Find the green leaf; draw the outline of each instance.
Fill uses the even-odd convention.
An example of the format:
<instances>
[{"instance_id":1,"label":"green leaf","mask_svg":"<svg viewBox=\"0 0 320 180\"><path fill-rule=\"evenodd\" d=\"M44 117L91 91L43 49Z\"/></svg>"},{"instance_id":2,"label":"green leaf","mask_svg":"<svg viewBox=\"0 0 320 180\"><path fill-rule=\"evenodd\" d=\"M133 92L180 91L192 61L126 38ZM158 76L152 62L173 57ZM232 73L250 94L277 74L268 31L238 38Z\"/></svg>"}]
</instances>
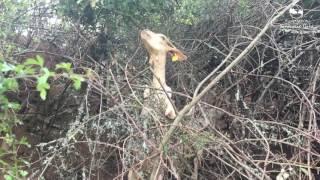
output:
<instances>
[{"instance_id":1,"label":"green leaf","mask_svg":"<svg viewBox=\"0 0 320 180\"><path fill-rule=\"evenodd\" d=\"M81 87L81 81L77 80L73 80L73 85L76 90L79 90Z\"/></svg>"},{"instance_id":2,"label":"green leaf","mask_svg":"<svg viewBox=\"0 0 320 180\"><path fill-rule=\"evenodd\" d=\"M6 89L4 90L13 90L13 91L18 89L18 84L16 80L16 79L11 78L7 78L5 79L4 79L2 83L4 88Z\"/></svg>"},{"instance_id":3,"label":"green leaf","mask_svg":"<svg viewBox=\"0 0 320 180\"><path fill-rule=\"evenodd\" d=\"M39 63L36 59L30 58L26 59L26 61L24 63L24 65L39 65Z\"/></svg>"},{"instance_id":4,"label":"green leaf","mask_svg":"<svg viewBox=\"0 0 320 180\"><path fill-rule=\"evenodd\" d=\"M0 103L3 104L8 104L9 102L9 101L6 96L2 95L0 95Z\"/></svg>"},{"instance_id":5,"label":"green leaf","mask_svg":"<svg viewBox=\"0 0 320 180\"><path fill-rule=\"evenodd\" d=\"M11 71L15 69L15 66L11 64L4 62L0 64L0 72L6 72Z\"/></svg>"},{"instance_id":6,"label":"green leaf","mask_svg":"<svg viewBox=\"0 0 320 180\"><path fill-rule=\"evenodd\" d=\"M7 133L6 132L4 139L3 137L4 140L7 144L12 145L15 140L15 137L12 136Z\"/></svg>"},{"instance_id":7,"label":"green leaf","mask_svg":"<svg viewBox=\"0 0 320 180\"><path fill-rule=\"evenodd\" d=\"M73 85L76 90L79 90L81 87L81 82L83 82L85 80L81 75L77 74L72 74L71 73L70 78L73 82Z\"/></svg>"},{"instance_id":8,"label":"green leaf","mask_svg":"<svg viewBox=\"0 0 320 180\"><path fill-rule=\"evenodd\" d=\"M23 75L34 75L36 70L33 66L27 66L24 64L20 64L16 66L15 69L14 69L17 74L18 75L22 76Z\"/></svg>"},{"instance_id":9,"label":"green leaf","mask_svg":"<svg viewBox=\"0 0 320 180\"><path fill-rule=\"evenodd\" d=\"M39 78L38 76L37 83L38 83L37 86L37 90L40 90L42 88L43 84L46 84L48 79L48 76L40 76Z\"/></svg>"},{"instance_id":10,"label":"green leaf","mask_svg":"<svg viewBox=\"0 0 320 180\"><path fill-rule=\"evenodd\" d=\"M24 68L24 72L25 74L29 74L30 75L35 74L35 69L29 66Z\"/></svg>"},{"instance_id":11,"label":"green leaf","mask_svg":"<svg viewBox=\"0 0 320 180\"><path fill-rule=\"evenodd\" d=\"M78 74L71 74L70 77L72 80L75 79L77 79L82 82L83 81L85 80L82 75Z\"/></svg>"},{"instance_id":12,"label":"green leaf","mask_svg":"<svg viewBox=\"0 0 320 180\"><path fill-rule=\"evenodd\" d=\"M44 65L44 60L41 56L37 55L36 58L39 63L39 64L42 68Z\"/></svg>"},{"instance_id":13,"label":"green leaf","mask_svg":"<svg viewBox=\"0 0 320 180\"><path fill-rule=\"evenodd\" d=\"M48 79L46 78L42 76L43 77L39 77L38 80L36 89L40 92L40 96L42 100L45 100L46 99L47 91L50 87L50 86L47 82L46 80Z\"/></svg>"},{"instance_id":14,"label":"green leaf","mask_svg":"<svg viewBox=\"0 0 320 180\"><path fill-rule=\"evenodd\" d=\"M55 73L48 70L48 68L42 68L42 70L44 73L44 75L50 77L55 75Z\"/></svg>"},{"instance_id":15,"label":"green leaf","mask_svg":"<svg viewBox=\"0 0 320 180\"><path fill-rule=\"evenodd\" d=\"M19 141L20 146L21 145L24 145L28 147L29 149L31 146L28 142L28 141L26 137L22 137Z\"/></svg>"},{"instance_id":16,"label":"green leaf","mask_svg":"<svg viewBox=\"0 0 320 180\"><path fill-rule=\"evenodd\" d=\"M18 110L22 107L21 106L19 103L12 102L9 102L7 105L7 107L11 109Z\"/></svg>"},{"instance_id":17,"label":"green leaf","mask_svg":"<svg viewBox=\"0 0 320 180\"><path fill-rule=\"evenodd\" d=\"M49 72L48 68L42 68L42 70L44 74L43 76L46 76L48 79L50 75L50 70Z\"/></svg>"},{"instance_id":18,"label":"green leaf","mask_svg":"<svg viewBox=\"0 0 320 180\"><path fill-rule=\"evenodd\" d=\"M70 72L71 70L71 63L59 63L61 64L57 64L55 69L58 70L58 69L62 69L66 71L66 72Z\"/></svg>"},{"instance_id":19,"label":"green leaf","mask_svg":"<svg viewBox=\"0 0 320 180\"><path fill-rule=\"evenodd\" d=\"M23 177L26 177L28 174L28 172L23 170L19 170L19 174Z\"/></svg>"},{"instance_id":20,"label":"green leaf","mask_svg":"<svg viewBox=\"0 0 320 180\"><path fill-rule=\"evenodd\" d=\"M41 67L43 67L44 63L44 61L42 57L38 55L37 55L35 59L33 58L28 58L24 63L24 65L37 65Z\"/></svg>"},{"instance_id":21,"label":"green leaf","mask_svg":"<svg viewBox=\"0 0 320 180\"><path fill-rule=\"evenodd\" d=\"M41 89L40 92L40 96L42 100L46 100L47 91L45 89Z\"/></svg>"},{"instance_id":22,"label":"green leaf","mask_svg":"<svg viewBox=\"0 0 320 180\"><path fill-rule=\"evenodd\" d=\"M49 77L54 75L54 73L49 71L47 68L42 68L42 70L44 74L42 76L38 77L37 81L37 85L36 89L40 92L40 96L42 100L46 100L47 90L50 89L50 85L48 83L48 81L47 83Z\"/></svg>"},{"instance_id":23,"label":"green leaf","mask_svg":"<svg viewBox=\"0 0 320 180\"><path fill-rule=\"evenodd\" d=\"M25 66L21 64L20 64L16 66L14 70L17 74L24 74L24 70Z\"/></svg>"},{"instance_id":24,"label":"green leaf","mask_svg":"<svg viewBox=\"0 0 320 180\"><path fill-rule=\"evenodd\" d=\"M9 175L4 175L5 180L14 180L13 176Z\"/></svg>"}]
</instances>

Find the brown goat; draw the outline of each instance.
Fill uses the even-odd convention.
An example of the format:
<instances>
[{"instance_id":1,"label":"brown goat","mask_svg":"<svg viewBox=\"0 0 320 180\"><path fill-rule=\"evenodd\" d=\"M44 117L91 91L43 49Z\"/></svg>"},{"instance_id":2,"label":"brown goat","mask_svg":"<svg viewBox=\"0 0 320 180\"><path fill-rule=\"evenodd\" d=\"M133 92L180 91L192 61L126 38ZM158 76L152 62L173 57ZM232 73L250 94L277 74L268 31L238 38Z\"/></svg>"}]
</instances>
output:
<instances>
[{"instance_id":1,"label":"brown goat","mask_svg":"<svg viewBox=\"0 0 320 180\"><path fill-rule=\"evenodd\" d=\"M143 43L149 54L149 64L151 65L151 69L153 73L153 78L151 86L152 89L159 89L163 91L156 91L156 96L151 96L157 99L158 103L161 106L160 109L164 109L164 113L167 118L172 119L176 118L176 113L173 105L173 101L171 99L172 90L166 83L165 73L166 59L167 54L169 54L173 61L183 61L187 59L187 57L171 43L169 39L165 36L163 34L155 33L149 30L143 30L140 34ZM150 88L147 88L144 93L144 98L149 98L151 94Z\"/></svg>"}]
</instances>

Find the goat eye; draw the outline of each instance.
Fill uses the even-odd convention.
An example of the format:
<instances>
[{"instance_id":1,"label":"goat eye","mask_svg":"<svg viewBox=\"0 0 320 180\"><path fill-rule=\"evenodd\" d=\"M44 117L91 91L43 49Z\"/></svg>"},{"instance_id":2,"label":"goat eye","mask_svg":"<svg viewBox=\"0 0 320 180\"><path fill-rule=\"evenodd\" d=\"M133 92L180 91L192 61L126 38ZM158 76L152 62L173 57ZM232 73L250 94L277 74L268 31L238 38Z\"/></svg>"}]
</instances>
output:
<instances>
[{"instance_id":1,"label":"goat eye","mask_svg":"<svg viewBox=\"0 0 320 180\"><path fill-rule=\"evenodd\" d=\"M164 36L161 36L161 38L164 42L166 40Z\"/></svg>"},{"instance_id":2,"label":"goat eye","mask_svg":"<svg viewBox=\"0 0 320 180\"><path fill-rule=\"evenodd\" d=\"M174 48L172 45L173 44L167 43L168 46Z\"/></svg>"}]
</instances>

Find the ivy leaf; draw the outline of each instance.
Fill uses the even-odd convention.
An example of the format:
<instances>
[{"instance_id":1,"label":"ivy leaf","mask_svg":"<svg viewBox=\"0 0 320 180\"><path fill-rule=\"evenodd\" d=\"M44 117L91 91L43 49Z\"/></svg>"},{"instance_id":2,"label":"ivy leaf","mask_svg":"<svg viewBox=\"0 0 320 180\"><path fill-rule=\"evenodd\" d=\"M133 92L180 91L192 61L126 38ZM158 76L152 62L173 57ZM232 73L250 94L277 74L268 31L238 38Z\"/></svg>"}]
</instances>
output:
<instances>
[{"instance_id":1,"label":"ivy leaf","mask_svg":"<svg viewBox=\"0 0 320 180\"><path fill-rule=\"evenodd\" d=\"M42 57L38 55L37 55L35 59L33 58L29 58L25 61L24 65L37 65L41 67L43 67L44 63L44 61Z\"/></svg>"},{"instance_id":2,"label":"ivy leaf","mask_svg":"<svg viewBox=\"0 0 320 180\"><path fill-rule=\"evenodd\" d=\"M48 83L48 81L47 83L49 77L54 75L54 73L49 71L47 68L43 68L42 70L44 74L41 76L37 78L37 85L36 89L40 92L40 96L42 100L46 100L47 90L50 89L50 85Z\"/></svg>"},{"instance_id":3,"label":"ivy leaf","mask_svg":"<svg viewBox=\"0 0 320 180\"><path fill-rule=\"evenodd\" d=\"M7 103L7 107L11 109L18 110L22 107L21 106L19 103L12 102L8 102L10 103Z\"/></svg>"},{"instance_id":4,"label":"ivy leaf","mask_svg":"<svg viewBox=\"0 0 320 180\"><path fill-rule=\"evenodd\" d=\"M44 65L44 60L41 56L37 55L36 58L39 63L39 64L42 68Z\"/></svg>"},{"instance_id":5,"label":"ivy leaf","mask_svg":"<svg viewBox=\"0 0 320 180\"><path fill-rule=\"evenodd\" d=\"M24 64L20 64L16 66L15 69L14 69L18 76L19 75L21 76L26 75L31 75L35 74L35 68L31 66L25 66Z\"/></svg>"},{"instance_id":6,"label":"ivy leaf","mask_svg":"<svg viewBox=\"0 0 320 180\"><path fill-rule=\"evenodd\" d=\"M82 83L85 79L80 75L76 74L72 74L71 73L70 78L73 82L73 85L76 90L79 90L81 87L81 81Z\"/></svg>"},{"instance_id":7,"label":"ivy leaf","mask_svg":"<svg viewBox=\"0 0 320 180\"><path fill-rule=\"evenodd\" d=\"M3 95L0 95L0 108L4 110L8 109L7 105L9 102L9 100L7 99L8 98Z\"/></svg>"},{"instance_id":8,"label":"ivy leaf","mask_svg":"<svg viewBox=\"0 0 320 180\"><path fill-rule=\"evenodd\" d=\"M44 74L49 76L50 74L50 72L48 68L45 67L40 70L42 70Z\"/></svg>"},{"instance_id":9,"label":"ivy leaf","mask_svg":"<svg viewBox=\"0 0 320 180\"><path fill-rule=\"evenodd\" d=\"M18 84L16 80L16 79L11 78L7 78L3 80L2 85L4 89L5 87L5 90L11 90L13 91L18 89Z\"/></svg>"},{"instance_id":10,"label":"ivy leaf","mask_svg":"<svg viewBox=\"0 0 320 180\"><path fill-rule=\"evenodd\" d=\"M37 85L36 89L40 92L40 96L42 100L45 100L46 99L47 91L50 87L50 86L47 82L48 77L44 76L40 76L42 77L39 77L37 81Z\"/></svg>"},{"instance_id":11,"label":"ivy leaf","mask_svg":"<svg viewBox=\"0 0 320 180\"><path fill-rule=\"evenodd\" d=\"M2 63L0 63L0 72L6 72L14 70L15 66L11 64L4 62Z\"/></svg>"},{"instance_id":12,"label":"ivy leaf","mask_svg":"<svg viewBox=\"0 0 320 180\"><path fill-rule=\"evenodd\" d=\"M1 94L0 95L0 102L3 103L7 103L8 101L7 97Z\"/></svg>"},{"instance_id":13,"label":"ivy leaf","mask_svg":"<svg viewBox=\"0 0 320 180\"><path fill-rule=\"evenodd\" d=\"M23 170L19 170L19 174L23 177L26 177L28 174L28 172Z\"/></svg>"},{"instance_id":14,"label":"ivy leaf","mask_svg":"<svg viewBox=\"0 0 320 180\"><path fill-rule=\"evenodd\" d=\"M5 180L14 180L13 176L9 175L4 175Z\"/></svg>"},{"instance_id":15,"label":"ivy leaf","mask_svg":"<svg viewBox=\"0 0 320 180\"><path fill-rule=\"evenodd\" d=\"M24 63L24 65L39 65L39 61L38 63L37 60L32 58L30 58L26 59L26 61Z\"/></svg>"},{"instance_id":16,"label":"ivy leaf","mask_svg":"<svg viewBox=\"0 0 320 180\"><path fill-rule=\"evenodd\" d=\"M16 66L14 70L17 74L22 75L24 74L24 68L25 66L21 64L20 64Z\"/></svg>"},{"instance_id":17,"label":"ivy leaf","mask_svg":"<svg viewBox=\"0 0 320 180\"><path fill-rule=\"evenodd\" d=\"M74 84L73 85L76 90L79 90L81 87L81 81L77 80L74 80Z\"/></svg>"},{"instance_id":18,"label":"ivy leaf","mask_svg":"<svg viewBox=\"0 0 320 180\"><path fill-rule=\"evenodd\" d=\"M46 100L46 97L47 93L46 89L40 89L40 96L42 100Z\"/></svg>"},{"instance_id":19,"label":"ivy leaf","mask_svg":"<svg viewBox=\"0 0 320 180\"><path fill-rule=\"evenodd\" d=\"M67 71L65 72L70 72L71 70L71 63L59 63L61 64L57 64L55 68L56 70L61 69Z\"/></svg>"},{"instance_id":20,"label":"ivy leaf","mask_svg":"<svg viewBox=\"0 0 320 180\"><path fill-rule=\"evenodd\" d=\"M22 137L19 141L20 146L21 145L24 145L28 147L29 149L31 146L28 142L28 141L26 137Z\"/></svg>"},{"instance_id":21,"label":"ivy leaf","mask_svg":"<svg viewBox=\"0 0 320 180\"><path fill-rule=\"evenodd\" d=\"M26 74L33 75L31 74L35 74L35 69L31 67L25 67L23 72Z\"/></svg>"}]
</instances>

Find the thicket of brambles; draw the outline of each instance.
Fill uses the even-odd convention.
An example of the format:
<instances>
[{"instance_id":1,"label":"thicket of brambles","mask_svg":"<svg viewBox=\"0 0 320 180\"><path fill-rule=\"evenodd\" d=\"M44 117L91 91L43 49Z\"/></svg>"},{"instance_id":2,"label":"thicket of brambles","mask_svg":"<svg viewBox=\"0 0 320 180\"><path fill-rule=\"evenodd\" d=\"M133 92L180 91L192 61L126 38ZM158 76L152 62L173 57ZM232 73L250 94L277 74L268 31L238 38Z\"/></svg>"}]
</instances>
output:
<instances>
[{"instance_id":1,"label":"thicket of brambles","mask_svg":"<svg viewBox=\"0 0 320 180\"><path fill-rule=\"evenodd\" d=\"M0 2L0 173L6 180L27 178L34 179L120 179L126 176L131 168L138 168L145 161L138 157L135 149L127 145L134 141L144 147L140 132L156 132L158 141L151 141L148 145L155 148L161 156L159 163L166 168L163 179L319 179L320 153L319 109L320 47L320 2L316 0L306 0L292 4L296 1L278 0L128 0L6 0ZM147 54L140 41L138 32L146 28L167 35L188 57L187 62L167 62L167 83L174 91L173 99L178 110L182 109L209 85L213 85L194 106L193 110L183 116L172 134L166 134L173 121L169 120L156 123L148 129L140 125L144 89L150 82L152 74L149 69ZM168 141L158 149L162 140L168 137Z\"/></svg>"}]
</instances>

